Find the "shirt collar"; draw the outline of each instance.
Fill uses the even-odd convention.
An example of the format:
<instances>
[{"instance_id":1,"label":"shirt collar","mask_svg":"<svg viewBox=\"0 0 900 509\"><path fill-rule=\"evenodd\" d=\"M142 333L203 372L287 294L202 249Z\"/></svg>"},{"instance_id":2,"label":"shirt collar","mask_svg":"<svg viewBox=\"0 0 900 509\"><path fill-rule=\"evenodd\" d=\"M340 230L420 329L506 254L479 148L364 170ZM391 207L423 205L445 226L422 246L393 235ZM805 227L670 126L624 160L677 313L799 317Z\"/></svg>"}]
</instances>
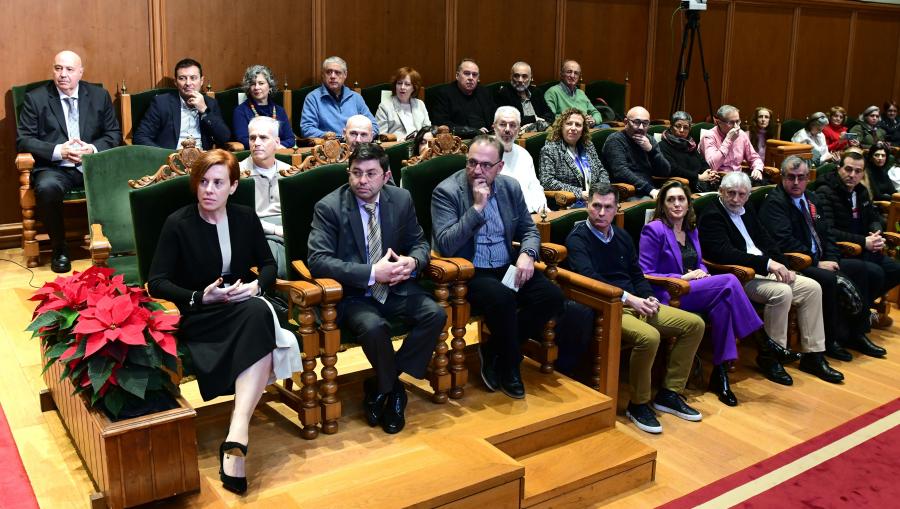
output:
<instances>
[{"instance_id":1,"label":"shirt collar","mask_svg":"<svg viewBox=\"0 0 900 509\"><path fill-rule=\"evenodd\" d=\"M57 91L60 97L60 98L71 97L77 99L79 98L78 92L79 93L80 84L75 86L76 87L74 91L71 95L67 95L63 92L57 87Z\"/></svg>"},{"instance_id":2,"label":"shirt collar","mask_svg":"<svg viewBox=\"0 0 900 509\"><path fill-rule=\"evenodd\" d=\"M365 205L368 203L354 195L354 197L356 200L359 209L365 211ZM380 193L375 198L376 210L377 212L379 208L380 198Z\"/></svg>"},{"instance_id":3,"label":"shirt collar","mask_svg":"<svg viewBox=\"0 0 900 509\"><path fill-rule=\"evenodd\" d=\"M614 234L614 227L610 224L608 236L603 234L600 230L594 227L589 220L586 223L589 229L598 239L606 244L610 243L613 238Z\"/></svg>"},{"instance_id":4,"label":"shirt collar","mask_svg":"<svg viewBox=\"0 0 900 509\"><path fill-rule=\"evenodd\" d=\"M277 159L271 168L263 168L253 163L251 158L251 163L253 171L266 178L271 179L276 174L277 170Z\"/></svg>"},{"instance_id":5,"label":"shirt collar","mask_svg":"<svg viewBox=\"0 0 900 509\"><path fill-rule=\"evenodd\" d=\"M570 89L568 85L562 80L560 80L560 85L562 89L566 94L570 96L574 96L575 95L578 88L577 84L574 88Z\"/></svg>"}]
</instances>

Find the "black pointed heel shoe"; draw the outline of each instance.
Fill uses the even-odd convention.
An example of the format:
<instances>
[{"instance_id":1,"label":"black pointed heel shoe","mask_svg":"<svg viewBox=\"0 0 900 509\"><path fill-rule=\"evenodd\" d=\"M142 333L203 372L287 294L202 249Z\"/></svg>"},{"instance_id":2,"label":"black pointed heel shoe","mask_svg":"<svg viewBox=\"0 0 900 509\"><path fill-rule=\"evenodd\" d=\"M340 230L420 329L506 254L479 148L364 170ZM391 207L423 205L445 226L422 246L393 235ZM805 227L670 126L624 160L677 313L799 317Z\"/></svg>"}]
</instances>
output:
<instances>
[{"instance_id":1,"label":"black pointed heel shoe","mask_svg":"<svg viewBox=\"0 0 900 509\"><path fill-rule=\"evenodd\" d=\"M225 451L233 449L239 449L246 459L247 449L246 445L235 442L229 442L225 441L220 446L220 479L224 488L237 494L242 494L246 492L247 488L247 477L234 477L224 473L224 459Z\"/></svg>"},{"instance_id":2,"label":"black pointed heel shoe","mask_svg":"<svg viewBox=\"0 0 900 509\"><path fill-rule=\"evenodd\" d=\"M724 365L715 365L710 377L709 390L717 395L718 399L723 403L732 407L737 406L738 402L735 395L731 390L727 370Z\"/></svg>"}]
</instances>

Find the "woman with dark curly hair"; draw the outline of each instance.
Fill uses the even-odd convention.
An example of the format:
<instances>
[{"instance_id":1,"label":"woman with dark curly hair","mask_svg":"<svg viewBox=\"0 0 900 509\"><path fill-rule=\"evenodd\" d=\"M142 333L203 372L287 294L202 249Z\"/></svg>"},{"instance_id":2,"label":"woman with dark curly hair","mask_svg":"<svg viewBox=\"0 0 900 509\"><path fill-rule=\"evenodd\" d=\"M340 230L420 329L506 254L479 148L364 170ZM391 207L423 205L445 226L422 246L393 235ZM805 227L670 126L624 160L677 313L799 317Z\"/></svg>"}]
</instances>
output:
<instances>
[{"instance_id":1,"label":"woman with dark curly hair","mask_svg":"<svg viewBox=\"0 0 900 509\"><path fill-rule=\"evenodd\" d=\"M551 127L547 142L541 150L540 159L540 178L543 189L551 191L567 191L576 194L576 201L573 207L585 207L590 187L596 183L609 183L609 177L589 136L584 112L570 107L559 115Z\"/></svg>"},{"instance_id":2,"label":"woman with dark curly hair","mask_svg":"<svg viewBox=\"0 0 900 509\"><path fill-rule=\"evenodd\" d=\"M250 120L257 116L265 116L273 118L279 122L279 130L278 134L281 148L293 148L296 143L295 135L292 130L286 112L281 106L274 103L272 96L278 89L271 69L263 65L252 65L246 69L242 82L243 89L247 96L246 100L235 108L232 119L234 140L243 144L245 148L249 148L249 138L248 125Z\"/></svg>"}]
</instances>

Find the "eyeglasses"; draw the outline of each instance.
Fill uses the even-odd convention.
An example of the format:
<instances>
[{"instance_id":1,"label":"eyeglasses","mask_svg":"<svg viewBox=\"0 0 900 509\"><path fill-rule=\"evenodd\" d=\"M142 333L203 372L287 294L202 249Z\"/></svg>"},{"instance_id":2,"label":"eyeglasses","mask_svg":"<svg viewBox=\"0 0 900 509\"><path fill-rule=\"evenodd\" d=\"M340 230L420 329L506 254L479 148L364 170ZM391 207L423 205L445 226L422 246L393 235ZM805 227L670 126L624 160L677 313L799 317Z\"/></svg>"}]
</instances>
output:
<instances>
[{"instance_id":1,"label":"eyeglasses","mask_svg":"<svg viewBox=\"0 0 900 509\"><path fill-rule=\"evenodd\" d=\"M356 170L348 170L349 175L355 179L359 180L365 177L369 180L375 179L381 176L385 172L379 172L374 170L365 172L360 171Z\"/></svg>"},{"instance_id":2,"label":"eyeglasses","mask_svg":"<svg viewBox=\"0 0 900 509\"><path fill-rule=\"evenodd\" d=\"M673 126L673 130L678 131L683 131L691 129L689 124L674 124Z\"/></svg>"},{"instance_id":3,"label":"eyeglasses","mask_svg":"<svg viewBox=\"0 0 900 509\"><path fill-rule=\"evenodd\" d=\"M492 163L484 161L478 161L474 159L467 159L466 163L466 167L470 169L478 168L482 170L482 171L486 171L492 168L502 161L497 161Z\"/></svg>"},{"instance_id":4,"label":"eyeglasses","mask_svg":"<svg viewBox=\"0 0 900 509\"><path fill-rule=\"evenodd\" d=\"M631 119L627 119L633 126L638 127L647 127L650 125L650 121L648 120Z\"/></svg>"},{"instance_id":5,"label":"eyeglasses","mask_svg":"<svg viewBox=\"0 0 900 509\"><path fill-rule=\"evenodd\" d=\"M735 126L740 124L740 119L732 120L716 119L720 122L727 125Z\"/></svg>"},{"instance_id":6,"label":"eyeglasses","mask_svg":"<svg viewBox=\"0 0 900 509\"><path fill-rule=\"evenodd\" d=\"M809 179L809 175L807 174L802 175L792 174L786 174L783 178L789 182L804 182Z\"/></svg>"}]
</instances>

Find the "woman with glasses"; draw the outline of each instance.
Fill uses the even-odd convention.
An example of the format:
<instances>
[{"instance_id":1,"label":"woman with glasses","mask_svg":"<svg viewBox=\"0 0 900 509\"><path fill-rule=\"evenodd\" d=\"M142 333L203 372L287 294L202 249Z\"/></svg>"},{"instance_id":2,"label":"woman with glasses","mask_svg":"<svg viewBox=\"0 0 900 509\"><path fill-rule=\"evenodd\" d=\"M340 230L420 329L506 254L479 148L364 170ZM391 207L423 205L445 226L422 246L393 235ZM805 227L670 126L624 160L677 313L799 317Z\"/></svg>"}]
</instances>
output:
<instances>
[{"instance_id":1,"label":"woman with glasses","mask_svg":"<svg viewBox=\"0 0 900 509\"><path fill-rule=\"evenodd\" d=\"M242 83L247 99L235 108L232 119L234 136L235 141L242 143L246 149L250 148L248 125L251 119L257 116L271 117L279 122L279 130L280 148L292 148L296 145L295 136L291 128L290 122L284 109L273 101L273 94L278 91L272 70L263 65L252 65L246 69Z\"/></svg>"},{"instance_id":2,"label":"woman with glasses","mask_svg":"<svg viewBox=\"0 0 900 509\"><path fill-rule=\"evenodd\" d=\"M421 128L432 125L428 113L423 101L415 97L421 87L421 76L416 70L409 67L400 67L391 78L392 87L391 95L383 99L379 105L375 116L377 121L379 133L395 134L398 140L410 139L414 138Z\"/></svg>"},{"instance_id":3,"label":"woman with glasses","mask_svg":"<svg viewBox=\"0 0 900 509\"><path fill-rule=\"evenodd\" d=\"M842 151L850 146L859 147L858 140L849 138L847 134L848 129L844 123L846 116L846 110L840 106L833 106L829 111L828 119L829 123L822 130L829 151L836 152Z\"/></svg>"},{"instance_id":4,"label":"woman with glasses","mask_svg":"<svg viewBox=\"0 0 900 509\"><path fill-rule=\"evenodd\" d=\"M898 106L896 101L886 101L883 106L882 111L884 115L878 125L881 128L885 131L885 140L895 146L900 145L900 119L898 119Z\"/></svg>"},{"instance_id":5,"label":"woman with glasses","mask_svg":"<svg viewBox=\"0 0 900 509\"><path fill-rule=\"evenodd\" d=\"M815 112L806 119L805 127L795 133L792 137L791 141L797 143L808 144L813 147L813 156L812 161L814 165L820 165L825 163L837 161L839 158L838 154L829 151L828 145L822 130L829 122L825 114L821 112Z\"/></svg>"},{"instance_id":6,"label":"woman with glasses","mask_svg":"<svg viewBox=\"0 0 900 509\"><path fill-rule=\"evenodd\" d=\"M765 160L766 143L768 139L773 138L776 134L774 129L770 127L773 114L770 108L760 106L755 109L753 119L750 123L749 130L749 137L753 146L761 158Z\"/></svg>"},{"instance_id":7,"label":"woman with glasses","mask_svg":"<svg viewBox=\"0 0 900 509\"><path fill-rule=\"evenodd\" d=\"M880 141L884 141L886 133L879 125L881 118L880 110L877 106L873 105L866 108L859 116L859 123L849 130L850 133L855 133L859 140L859 146L865 149L867 149Z\"/></svg>"},{"instance_id":8,"label":"woman with glasses","mask_svg":"<svg viewBox=\"0 0 900 509\"><path fill-rule=\"evenodd\" d=\"M670 127L663 132L659 145L663 155L669 162L672 176L687 178L690 184L691 190L695 192L704 192L713 191L718 187L719 175L711 169L701 153L697 151L697 143L689 136L692 125L692 117L685 111L676 111L671 118Z\"/></svg>"},{"instance_id":9,"label":"woman with glasses","mask_svg":"<svg viewBox=\"0 0 900 509\"><path fill-rule=\"evenodd\" d=\"M662 186L657 196L653 219L642 230L639 249L639 263L643 272L649 275L678 278L689 282L691 291L680 299L680 310L707 314L710 325L714 364L709 386L710 390L716 393L720 401L729 406L737 406L737 400L730 388L728 376L727 362L737 359L736 339L745 337L762 328L763 324L737 278L731 274L710 275L703 262L696 222L689 189L677 181L670 181ZM666 305L669 301L669 293L657 286L654 290L658 299Z\"/></svg>"},{"instance_id":10,"label":"woman with glasses","mask_svg":"<svg viewBox=\"0 0 900 509\"><path fill-rule=\"evenodd\" d=\"M584 207L589 197L588 192L594 183L609 183L609 177L589 136L584 113L574 108L569 108L561 113L555 121L547 138L547 142L541 150L540 161L540 181L545 190L572 192L576 197L575 208Z\"/></svg>"}]
</instances>

